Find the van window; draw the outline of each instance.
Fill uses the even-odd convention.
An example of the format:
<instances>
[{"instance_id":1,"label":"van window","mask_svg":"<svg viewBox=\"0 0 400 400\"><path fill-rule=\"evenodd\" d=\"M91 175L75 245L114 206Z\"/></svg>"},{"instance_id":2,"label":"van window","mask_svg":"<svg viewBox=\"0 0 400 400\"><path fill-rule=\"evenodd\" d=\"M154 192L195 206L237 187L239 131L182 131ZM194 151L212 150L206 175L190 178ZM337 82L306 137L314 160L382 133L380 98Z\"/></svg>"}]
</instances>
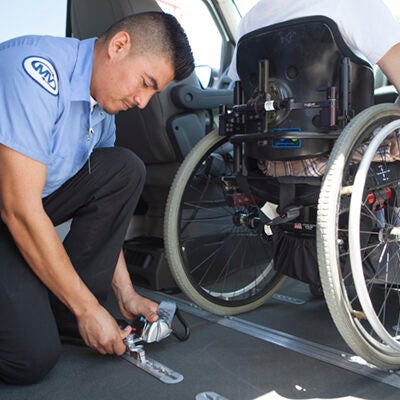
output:
<instances>
[{"instance_id":1,"label":"van window","mask_svg":"<svg viewBox=\"0 0 400 400\"><path fill-rule=\"evenodd\" d=\"M400 1L398 0L384 0L384 3L388 6L399 22L400 24Z\"/></svg>"},{"instance_id":2,"label":"van window","mask_svg":"<svg viewBox=\"0 0 400 400\"><path fill-rule=\"evenodd\" d=\"M65 36L66 28L66 20L67 0L42 0L38 1L26 0L14 0L6 2L6 5L2 4L0 15L0 43L14 37L30 34L44 34L56 36Z\"/></svg>"},{"instance_id":3,"label":"van window","mask_svg":"<svg viewBox=\"0 0 400 400\"><path fill-rule=\"evenodd\" d=\"M221 52L223 39L214 19L204 1L200 0L157 0L157 2L164 11L175 16L184 29L188 37L193 53L196 65L207 65L216 70L219 70L221 63Z\"/></svg>"},{"instance_id":4,"label":"van window","mask_svg":"<svg viewBox=\"0 0 400 400\"><path fill-rule=\"evenodd\" d=\"M258 1L259 0L234 0L235 4L238 9L241 16L245 15Z\"/></svg>"}]
</instances>

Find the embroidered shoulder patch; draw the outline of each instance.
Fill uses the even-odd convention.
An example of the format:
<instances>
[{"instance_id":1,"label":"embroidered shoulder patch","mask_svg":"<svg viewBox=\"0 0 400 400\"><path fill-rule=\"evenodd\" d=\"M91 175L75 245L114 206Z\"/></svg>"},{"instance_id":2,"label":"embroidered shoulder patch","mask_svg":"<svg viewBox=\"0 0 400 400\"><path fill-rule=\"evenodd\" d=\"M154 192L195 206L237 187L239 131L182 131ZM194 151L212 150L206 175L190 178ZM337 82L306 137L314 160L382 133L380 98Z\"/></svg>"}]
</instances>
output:
<instances>
[{"instance_id":1,"label":"embroidered shoulder patch","mask_svg":"<svg viewBox=\"0 0 400 400\"><path fill-rule=\"evenodd\" d=\"M23 62L23 66L26 72L29 76L46 90L53 95L57 96L59 92L58 83L58 78L57 73L53 65L47 60L41 57L35 56L31 56L26 58Z\"/></svg>"}]
</instances>

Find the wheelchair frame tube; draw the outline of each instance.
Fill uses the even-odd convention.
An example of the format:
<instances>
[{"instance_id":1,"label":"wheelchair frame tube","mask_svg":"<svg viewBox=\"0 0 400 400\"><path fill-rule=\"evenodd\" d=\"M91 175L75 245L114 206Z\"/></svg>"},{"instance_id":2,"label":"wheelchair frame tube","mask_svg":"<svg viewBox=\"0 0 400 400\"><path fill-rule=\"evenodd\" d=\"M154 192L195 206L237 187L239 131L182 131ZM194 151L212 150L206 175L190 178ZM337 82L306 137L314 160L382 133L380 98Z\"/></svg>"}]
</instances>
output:
<instances>
[{"instance_id":1,"label":"wheelchair frame tube","mask_svg":"<svg viewBox=\"0 0 400 400\"><path fill-rule=\"evenodd\" d=\"M270 96L268 94L269 69L269 61L266 59L259 61L258 67L259 81L259 85L258 89L259 93L263 94L263 98L267 101L270 100ZM268 119L266 116L264 119L264 132L267 133L268 131Z\"/></svg>"},{"instance_id":2,"label":"wheelchair frame tube","mask_svg":"<svg viewBox=\"0 0 400 400\"><path fill-rule=\"evenodd\" d=\"M233 151L234 149L234 165L235 173L242 173L243 171L243 147L242 143L235 143L234 146Z\"/></svg>"},{"instance_id":3,"label":"wheelchair frame tube","mask_svg":"<svg viewBox=\"0 0 400 400\"><path fill-rule=\"evenodd\" d=\"M343 128L349 121L351 117L349 107L351 100L351 63L349 57L344 57L342 61L341 75L342 83L342 90L341 97L342 101L341 108L342 120L341 124L342 124L341 128Z\"/></svg>"}]
</instances>

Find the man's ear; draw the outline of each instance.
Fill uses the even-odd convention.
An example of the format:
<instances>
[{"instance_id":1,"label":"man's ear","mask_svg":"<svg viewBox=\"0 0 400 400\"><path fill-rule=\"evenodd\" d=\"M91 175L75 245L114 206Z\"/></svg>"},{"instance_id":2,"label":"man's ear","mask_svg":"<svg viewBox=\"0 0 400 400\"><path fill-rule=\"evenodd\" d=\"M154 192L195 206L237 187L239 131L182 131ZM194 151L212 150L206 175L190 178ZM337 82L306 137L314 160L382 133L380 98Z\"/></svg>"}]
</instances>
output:
<instances>
[{"instance_id":1,"label":"man's ear","mask_svg":"<svg viewBox=\"0 0 400 400\"><path fill-rule=\"evenodd\" d=\"M128 33L124 31L119 31L121 32L118 32L113 36L109 42L108 51L108 53L111 58L115 58L115 57L119 58L122 56L124 56L129 53L131 44L131 40L129 35Z\"/></svg>"}]
</instances>

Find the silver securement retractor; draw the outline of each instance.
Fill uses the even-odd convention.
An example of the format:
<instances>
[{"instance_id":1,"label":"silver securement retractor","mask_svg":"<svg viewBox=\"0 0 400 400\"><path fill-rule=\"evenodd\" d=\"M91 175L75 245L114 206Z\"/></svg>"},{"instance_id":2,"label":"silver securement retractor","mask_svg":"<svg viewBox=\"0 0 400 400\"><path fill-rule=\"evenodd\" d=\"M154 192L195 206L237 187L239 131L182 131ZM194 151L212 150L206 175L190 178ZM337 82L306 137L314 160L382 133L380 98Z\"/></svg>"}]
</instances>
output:
<instances>
[{"instance_id":1,"label":"silver securement retractor","mask_svg":"<svg viewBox=\"0 0 400 400\"><path fill-rule=\"evenodd\" d=\"M159 342L168 337L172 332L180 340L186 340L189 335L189 329L176 308L176 303L171 301L162 301L157 308L158 320L152 323L149 322L142 317L132 322L132 332L125 338L126 352L122 357L126 360L147 372L161 381L170 384L181 382L184 379L182 375L168 367L146 356L143 345L137 343L143 342L148 343ZM180 336L173 332L172 322L176 313L182 324L185 328L185 336ZM128 324L124 321L118 321L121 328L124 328Z\"/></svg>"}]
</instances>

